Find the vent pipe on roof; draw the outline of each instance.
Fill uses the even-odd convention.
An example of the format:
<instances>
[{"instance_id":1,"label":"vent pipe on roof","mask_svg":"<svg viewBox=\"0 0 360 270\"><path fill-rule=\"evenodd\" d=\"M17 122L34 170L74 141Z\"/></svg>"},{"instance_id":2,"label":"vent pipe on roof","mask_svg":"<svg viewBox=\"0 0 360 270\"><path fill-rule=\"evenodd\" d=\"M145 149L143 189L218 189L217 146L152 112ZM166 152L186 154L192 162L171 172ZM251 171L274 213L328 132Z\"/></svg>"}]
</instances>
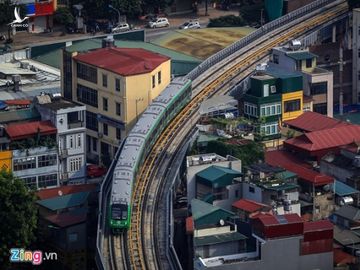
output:
<instances>
[{"instance_id":1,"label":"vent pipe on roof","mask_svg":"<svg viewBox=\"0 0 360 270\"><path fill-rule=\"evenodd\" d=\"M102 48L110 48L115 47L115 41L113 37L111 36L109 37L107 37L102 40Z\"/></svg>"}]
</instances>

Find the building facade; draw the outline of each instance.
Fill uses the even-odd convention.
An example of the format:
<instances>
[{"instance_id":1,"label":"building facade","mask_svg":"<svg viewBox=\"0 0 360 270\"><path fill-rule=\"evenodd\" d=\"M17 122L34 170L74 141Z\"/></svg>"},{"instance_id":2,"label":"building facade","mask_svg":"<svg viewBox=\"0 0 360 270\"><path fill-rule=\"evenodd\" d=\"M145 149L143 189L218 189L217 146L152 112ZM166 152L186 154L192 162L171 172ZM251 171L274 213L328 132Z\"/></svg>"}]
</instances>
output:
<instances>
[{"instance_id":1,"label":"building facade","mask_svg":"<svg viewBox=\"0 0 360 270\"><path fill-rule=\"evenodd\" d=\"M317 112L332 117L333 115L333 72L317 67L316 55L311 53L306 49L289 45L291 46L273 48L270 57L269 67L272 68L281 69L292 72L296 71L302 74L303 80L303 91L304 97L312 99L312 111Z\"/></svg>"},{"instance_id":2,"label":"building facade","mask_svg":"<svg viewBox=\"0 0 360 270\"><path fill-rule=\"evenodd\" d=\"M112 41L107 40L104 44L104 48L84 53L64 53L62 73L63 71L62 91L65 98L86 105L86 117L88 160L96 163L100 162L108 166L119 145L136 122L139 116L146 108L151 101L161 93L170 82L170 58L142 49L115 48Z\"/></svg>"},{"instance_id":3,"label":"building facade","mask_svg":"<svg viewBox=\"0 0 360 270\"><path fill-rule=\"evenodd\" d=\"M353 53L353 61L352 65L353 69L352 75L353 81L353 96L352 101L355 105L356 104L360 102L360 9L356 8L357 9L353 9L353 16L352 23L353 21L352 30L352 39L353 45L352 43Z\"/></svg>"},{"instance_id":4,"label":"building facade","mask_svg":"<svg viewBox=\"0 0 360 270\"><path fill-rule=\"evenodd\" d=\"M85 183L86 179L86 146L85 142L86 136L86 125L85 120L86 110L86 106L63 100L59 98L51 100L49 96L45 95L43 96L39 96L35 99L36 107L40 114L43 121L50 120L57 129L56 141L58 146L59 162L59 171L60 183L61 185Z\"/></svg>"}]
</instances>

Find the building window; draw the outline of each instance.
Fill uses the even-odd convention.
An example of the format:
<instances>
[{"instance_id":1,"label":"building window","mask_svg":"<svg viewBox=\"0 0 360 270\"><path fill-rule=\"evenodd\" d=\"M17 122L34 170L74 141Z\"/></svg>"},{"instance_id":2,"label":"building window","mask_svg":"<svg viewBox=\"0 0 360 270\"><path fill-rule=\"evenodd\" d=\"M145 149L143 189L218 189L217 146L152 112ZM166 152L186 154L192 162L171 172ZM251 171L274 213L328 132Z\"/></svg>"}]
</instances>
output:
<instances>
[{"instance_id":1,"label":"building window","mask_svg":"<svg viewBox=\"0 0 360 270\"><path fill-rule=\"evenodd\" d=\"M300 99L295 99L297 100L285 101L284 104L284 112L286 113L288 112L299 111L301 106L300 105Z\"/></svg>"},{"instance_id":2,"label":"building window","mask_svg":"<svg viewBox=\"0 0 360 270\"><path fill-rule=\"evenodd\" d=\"M261 105L261 116L269 116L281 114L281 104L279 103L276 103L272 104L267 104Z\"/></svg>"},{"instance_id":3,"label":"building window","mask_svg":"<svg viewBox=\"0 0 360 270\"><path fill-rule=\"evenodd\" d=\"M98 123L97 114L87 111L86 114L86 127L91 130L98 131Z\"/></svg>"},{"instance_id":4,"label":"building window","mask_svg":"<svg viewBox=\"0 0 360 270\"><path fill-rule=\"evenodd\" d=\"M271 85L270 90L271 88L271 93L276 93L276 86L275 85Z\"/></svg>"},{"instance_id":5,"label":"building window","mask_svg":"<svg viewBox=\"0 0 360 270\"><path fill-rule=\"evenodd\" d=\"M358 56L360 59L360 47L358 50Z\"/></svg>"},{"instance_id":6,"label":"building window","mask_svg":"<svg viewBox=\"0 0 360 270\"><path fill-rule=\"evenodd\" d=\"M121 130L118 128L116 128L116 139L121 140Z\"/></svg>"},{"instance_id":7,"label":"building window","mask_svg":"<svg viewBox=\"0 0 360 270\"><path fill-rule=\"evenodd\" d=\"M55 154L51 154L53 155L47 155L39 156L38 159L38 167L43 167L52 166L57 164L57 155Z\"/></svg>"},{"instance_id":8,"label":"building window","mask_svg":"<svg viewBox=\"0 0 360 270\"><path fill-rule=\"evenodd\" d=\"M77 137L77 147L80 148L81 148L82 142L82 138L81 134L78 134Z\"/></svg>"},{"instance_id":9,"label":"building window","mask_svg":"<svg viewBox=\"0 0 360 270\"><path fill-rule=\"evenodd\" d=\"M155 75L153 75L152 78L152 88L155 88Z\"/></svg>"},{"instance_id":10,"label":"building window","mask_svg":"<svg viewBox=\"0 0 360 270\"><path fill-rule=\"evenodd\" d=\"M93 152L97 152L97 139L93 137L92 140L92 148Z\"/></svg>"},{"instance_id":11,"label":"building window","mask_svg":"<svg viewBox=\"0 0 360 270\"><path fill-rule=\"evenodd\" d=\"M244 106L244 110L245 114L256 117L258 116L257 112L257 108L254 104L248 103L245 102Z\"/></svg>"},{"instance_id":12,"label":"building window","mask_svg":"<svg viewBox=\"0 0 360 270\"><path fill-rule=\"evenodd\" d=\"M38 177L38 184L39 188L45 188L51 186L57 186L57 174L51 174L49 175L43 175Z\"/></svg>"},{"instance_id":13,"label":"building window","mask_svg":"<svg viewBox=\"0 0 360 270\"><path fill-rule=\"evenodd\" d=\"M255 188L250 186L249 187L249 192L251 193L255 193Z\"/></svg>"},{"instance_id":14,"label":"building window","mask_svg":"<svg viewBox=\"0 0 360 270\"><path fill-rule=\"evenodd\" d=\"M121 88L120 84L121 86L120 81L120 80L121 79L117 78L115 80L115 90L118 92L120 92L120 86Z\"/></svg>"},{"instance_id":15,"label":"building window","mask_svg":"<svg viewBox=\"0 0 360 270\"><path fill-rule=\"evenodd\" d=\"M117 102L116 103L116 115L120 116L121 114L121 104Z\"/></svg>"},{"instance_id":16,"label":"building window","mask_svg":"<svg viewBox=\"0 0 360 270\"><path fill-rule=\"evenodd\" d=\"M279 55L275 54L273 54L273 61L275 64L279 64Z\"/></svg>"},{"instance_id":17,"label":"building window","mask_svg":"<svg viewBox=\"0 0 360 270\"><path fill-rule=\"evenodd\" d=\"M312 59L306 59L306 68L311 68L312 66Z\"/></svg>"},{"instance_id":18,"label":"building window","mask_svg":"<svg viewBox=\"0 0 360 270\"><path fill-rule=\"evenodd\" d=\"M360 70L358 73L358 80L360 80Z\"/></svg>"},{"instance_id":19,"label":"building window","mask_svg":"<svg viewBox=\"0 0 360 270\"><path fill-rule=\"evenodd\" d=\"M263 87L264 97L268 97L269 95L269 84L265 84Z\"/></svg>"},{"instance_id":20,"label":"building window","mask_svg":"<svg viewBox=\"0 0 360 270\"><path fill-rule=\"evenodd\" d=\"M302 68L302 62L303 61L299 60L297 61L296 62L296 70L301 70Z\"/></svg>"},{"instance_id":21,"label":"building window","mask_svg":"<svg viewBox=\"0 0 360 270\"><path fill-rule=\"evenodd\" d=\"M314 104L313 107L313 111L324 115L327 115L327 103L322 103L320 104Z\"/></svg>"},{"instance_id":22,"label":"building window","mask_svg":"<svg viewBox=\"0 0 360 270\"><path fill-rule=\"evenodd\" d=\"M108 99L103 97L103 109L104 111L108 111Z\"/></svg>"},{"instance_id":23,"label":"building window","mask_svg":"<svg viewBox=\"0 0 360 270\"><path fill-rule=\"evenodd\" d=\"M326 94L327 92L327 82L321 82L317 83L314 83L310 85L310 94L313 95Z\"/></svg>"},{"instance_id":24,"label":"building window","mask_svg":"<svg viewBox=\"0 0 360 270\"><path fill-rule=\"evenodd\" d=\"M107 137L108 133L108 125L104 123L103 124L103 131L104 135L106 135Z\"/></svg>"},{"instance_id":25,"label":"building window","mask_svg":"<svg viewBox=\"0 0 360 270\"><path fill-rule=\"evenodd\" d=\"M93 67L89 66L79 63L77 63L77 77L84 80L97 84L97 69Z\"/></svg>"},{"instance_id":26,"label":"building window","mask_svg":"<svg viewBox=\"0 0 360 270\"><path fill-rule=\"evenodd\" d=\"M266 136L278 134L278 123L276 122L271 122L273 123L269 123L267 124L261 125L261 135Z\"/></svg>"},{"instance_id":27,"label":"building window","mask_svg":"<svg viewBox=\"0 0 360 270\"><path fill-rule=\"evenodd\" d=\"M103 87L107 87L108 83L107 85L107 75L106 74L102 74L102 83Z\"/></svg>"},{"instance_id":28,"label":"building window","mask_svg":"<svg viewBox=\"0 0 360 270\"><path fill-rule=\"evenodd\" d=\"M73 135L68 136L70 137L69 140L70 144L69 142L70 146L69 148L72 149L74 148L74 144Z\"/></svg>"},{"instance_id":29,"label":"building window","mask_svg":"<svg viewBox=\"0 0 360 270\"><path fill-rule=\"evenodd\" d=\"M70 159L70 172L75 172L80 170L82 165L82 157L76 157L78 158L74 158Z\"/></svg>"},{"instance_id":30,"label":"building window","mask_svg":"<svg viewBox=\"0 0 360 270\"><path fill-rule=\"evenodd\" d=\"M29 158L15 159L13 163L14 163L13 168L14 166L14 171L18 171L30 169L36 168L36 158L34 157L27 157Z\"/></svg>"},{"instance_id":31,"label":"building window","mask_svg":"<svg viewBox=\"0 0 360 270\"><path fill-rule=\"evenodd\" d=\"M32 189L36 188L34 189L38 188L37 187L36 177L27 177L23 178L20 178L24 181L25 185Z\"/></svg>"},{"instance_id":32,"label":"building window","mask_svg":"<svg viewBox=\"0 0 360 270\"><path fill-rule=\"evenodd\" d=\"M159 71L158 74L158 84L161 84L161 71Z\"/></svg>"},{"instance_id":33,"label":"building window","mask_svg":"<svg viewBox=\"0 0 360 270\"><path fill-rule=\"evenodd\" d=\"M77 97L78 101L82 102L86 104L97 108L98 106L98 94L97 90L92 89L88 87L78 84L77 85Z\"/></svg>"}]
</instances>

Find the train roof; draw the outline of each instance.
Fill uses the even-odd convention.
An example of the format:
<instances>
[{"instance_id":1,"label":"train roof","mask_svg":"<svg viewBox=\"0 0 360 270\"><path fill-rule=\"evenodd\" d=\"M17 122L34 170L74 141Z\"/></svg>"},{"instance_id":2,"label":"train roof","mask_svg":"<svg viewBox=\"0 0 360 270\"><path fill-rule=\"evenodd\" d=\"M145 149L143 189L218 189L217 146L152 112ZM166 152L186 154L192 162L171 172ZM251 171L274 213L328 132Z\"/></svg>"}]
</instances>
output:
<instances>
[{"instance_id":1,"label":"train roof","mask_svg":"<svg viewBox=\"0 0 360 270\"><path fill-rule=\"evenodd\" d=\"M155 105L151 105L142 115L134 127L131 131L129 135L130 137L135 136L139 136L145 138L158 120L159 118L162 114L165 109L164 107L159 106Z\"/></svg>"},{"instance_id":2,"label":"train roof","mask_svg":"<svg viewBox=\"0 0 360 270\"><path fill-rule=\"evenodd\" d=\"M166 106L171 100L183 87L191 82L190 80L185 78L186 77L178 77L174 79L173 79L169 85L168 85L164 91L162 91L160 95L154 99L153 104Z\"/></svg>"},{"instance_id":3,"label":"train roof","mask_svg":"<svg viewBox=\"0 0 360 270\"><path fill-rule=\"evenodd\" d=\"M131 195L132 189L132 183L134 175L133 172L129 172L121 169L121 168L114 170L113 180L112 191L111 203L116 203L129 204L130 202Z\"/></svg>"}]
</instances>

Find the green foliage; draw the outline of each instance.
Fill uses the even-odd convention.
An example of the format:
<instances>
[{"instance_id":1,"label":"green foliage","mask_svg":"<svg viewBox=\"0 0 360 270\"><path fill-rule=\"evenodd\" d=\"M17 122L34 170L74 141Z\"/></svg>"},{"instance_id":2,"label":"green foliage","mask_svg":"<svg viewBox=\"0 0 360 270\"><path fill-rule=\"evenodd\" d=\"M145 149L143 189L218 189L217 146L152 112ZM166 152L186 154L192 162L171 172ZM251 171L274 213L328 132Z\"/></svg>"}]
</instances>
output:
<instances>
[{"instance_id":1,"label":"green foliage","mask_svg":"<svg viewBox=\"0 0 360 270\"><path fill-rule=\"evenodd\" d=\"M14 14L14 8L16 7L13 5L11 0L3 0L5 1L0 1L0 25L4 24L5 25L10 23L15 19ZM21 8L20 9L20 15L22 18L25 17L26 13L26 7L23 5L17 5L15 6Z\"/></svg>"},{"instance_id":2,"label":"green foliage","mask_svg":"<svg viewBox=\"0 0 360 270\"><path fill-rule=\"evenodd\" d=\"M360 8L360 1L358 0L348 0L349 9L352 10L354 8Z\"/></svg>"},{"instance_id":3,"label":"green foliage","mask_svg":"<svg viewBox=\"0 0 360 270\"><path fill-rule=\"evenodd\" d=\"M214 152L222 156L231 155L241 160L243 165L246 166L264 159L264 147L262 143L254 142L252 141L248 144L239 146L237 145L226 144L225 141L218 140L216 141L210 141L207 147L206 152L210 153Z\"/></svg>"},{"instance_id":4,"label":"green foliage","mask_svg":"<svg viewBox=\"0 0 360 270\"><path fill-rule=\"evenodd\" d=\"M174 1L175 0L142 0L142 12L145 14L149 13L153 13L157 14L160 10L162 10L168 6L171 6Z\"/></svg>"},{"instance_id":5,"label":"green foliage","mask_svg":"<svg viewBox=\"0 0 360 270\"><path fill-rule=\"evenodd\" d=\"M21 248L27 248L34 241L35 237L34 233L36 229L37 219L37 210L35 206L36 197L33 192L28 190L23 181L4 171L0 171L0 221L0 261L1 269L8 269L9 257L9 250L16 247Z\"/></svg>"},{"instance_id":6,"label":"green foliage","mask_svg":"<svg viewBox=\"0 0 360 270\"><path fill-rule=\"evenodd\" d=\"M289 140L289 138L293 138L295 134L295 132L296 131L292 130L289 129L286 134L286 136Z\"/></svg>"},{"instance_id":7,"label":"green foliage","mask_svg":"<svg viewBox=\"0 0 360 270\"><path fill-rule=\"evenodd\" d=\"M56 141L53 137L49 136L40 136L35 139L33 138L28 138L24 140L14 141L13 140L10 144L10 149L23 151L27 149L38 147L41 147L54 148L57 146Z\"/></svg>"},{"instance_id":8,"label":"green foliage","mask_svg":"<svg viewBox=\"0 0 360 270\"><path fill-rule=\"evenodd\" d=\"M244 26L245 24L245 22L241 16L229 15L227 16L222 16L218 18L210 19L210 21L208 25L208 27L233 27Z\"/></svg>"},{"instance_id":9,"label":"green foliage","mask_svg":"<svg viewBox=\"0 0 360 270\"><path fill-rule=\"evenodd\" d=\"M263 8L263 19L265 16L265 11L264 2L262 1L263 2L253 3L242 3L240 7L239 12L246 24L250 24L255 22L257 23L261 23L261 11Z\"/></svg>"},{"instance_id":10,"label":"green foliage","mask_svg":"<svg viewBox=\"0 0 360 270\"><path fill-rule=\"evenodd\" d=\"M72 14L69 9L70 8L64 7L60 7L55 11L54 16L54 21L59 24L64 25L72 24L74 22L74 18Z\"/></svg>"}]
</instances>

